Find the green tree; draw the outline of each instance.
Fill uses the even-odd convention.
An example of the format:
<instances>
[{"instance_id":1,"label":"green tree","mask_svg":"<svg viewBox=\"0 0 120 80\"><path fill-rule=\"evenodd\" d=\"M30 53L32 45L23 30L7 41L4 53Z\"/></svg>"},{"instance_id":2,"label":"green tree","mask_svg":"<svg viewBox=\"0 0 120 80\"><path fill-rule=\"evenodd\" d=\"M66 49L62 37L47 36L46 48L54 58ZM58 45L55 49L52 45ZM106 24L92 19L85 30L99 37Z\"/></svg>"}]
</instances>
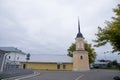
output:
<instances>
[{"instance_id":1,"label":"green tree","mask_svg":"<svg viewBox=\"0 0 120 80\"><path fill-rule=\"evenodd\" d=\"M67 49L68 53L67 55L69 55L67 56L73 57L73 51L77 50L76 49L76 47L75 43L72 43L68 50Z\"/></svg>"},{"instance_id":2,"label":"green tree","mask_svg":"<svg viewBox=\"0 0 120 80\"><path fill-rule=\"evenodd\" d=\"M96 57L96 53L92 47L90 43L89 45L86 41L85 44L85 50L88 51L89 61L89 63L93 63L95 61ZM73 57L73 51L77 50L76 49L76 44L74 43L72 43L68 50L68 56Z\"/></svg>"},{"instance_id":3,"label":"green tree","mask_svg":"<svg viewBox=\"0 0 120 80\"><path fill-rule=\"evenodd\" d=\"M118 63L115 59L113 62L112 60L112 65L113 65L117 66L118 64Z\"/></svg>"},{"instance_id":4,"label":"green tree","mask_svg":"<svg viewBox=\"0 0 120 80\"><path fill-rule=\"evenodd\" d=\"M96 34L97 38L96 40L92 40L96 43L95 46L97 47L102 46L108 43L110 43L111 44L113 48L113 52L120 52L120 5L119 3L116 9L113 9L113 10L116 15L115 17L112 17L112 21L106 21L106 26L104 28L98 27L98 33Z\"/></svg>"}]
</instances>

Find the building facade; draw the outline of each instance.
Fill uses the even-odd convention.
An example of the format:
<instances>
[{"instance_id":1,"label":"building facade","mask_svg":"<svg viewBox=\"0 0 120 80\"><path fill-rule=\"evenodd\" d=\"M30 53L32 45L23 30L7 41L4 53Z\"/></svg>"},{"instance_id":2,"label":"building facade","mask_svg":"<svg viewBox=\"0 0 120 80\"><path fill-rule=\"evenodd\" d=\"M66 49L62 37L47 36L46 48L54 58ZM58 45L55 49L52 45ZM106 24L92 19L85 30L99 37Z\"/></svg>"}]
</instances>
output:
<instances>
[{"instance_id":1,"label":"building facade","mask_svg":"<svg viewBox=\"0 0 120 80\"><path fill-rule=\"evenodd\" d=\"M23 68L33 69L40 70L72 70L73 65L72 60L72 58L66 55L62 55L48 54L31 54L30 60L29 60L25 62L23 60L22 64L23 62Z\"/></svg>"},{"instance_id":2,"label":"building facade","mask_svg":"<svg viewBox=\"0 0 120 80\"><path fill-rule=\"evenodd\" d=\"M12 47L0 47L0 68L1 72L6 69L13 69L18 68L22 68L22 64L20 62L21 59L24 59L25 61L26 54L24 53L20 50L16 48Z\"/></svg>"}]
</instances>

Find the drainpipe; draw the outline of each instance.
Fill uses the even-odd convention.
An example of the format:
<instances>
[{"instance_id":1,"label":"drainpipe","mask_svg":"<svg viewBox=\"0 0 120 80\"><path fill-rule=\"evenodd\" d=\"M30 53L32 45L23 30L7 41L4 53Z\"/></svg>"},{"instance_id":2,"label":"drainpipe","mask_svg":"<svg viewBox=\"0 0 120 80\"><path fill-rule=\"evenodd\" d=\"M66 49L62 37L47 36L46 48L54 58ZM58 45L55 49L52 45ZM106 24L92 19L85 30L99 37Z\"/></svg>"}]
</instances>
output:
<instances>
[{"instance_id":1,"label":"drainpipe","mask_svg":"<svg viewBox=\"0 0 120 80\"><path fill-rule=\"evenodd\" d=\"M3 59L0 71L3 72L4 66L6 59L6 55L7 57L8 53L5 53L3 57Z\"/></svg>"}]
</instances>

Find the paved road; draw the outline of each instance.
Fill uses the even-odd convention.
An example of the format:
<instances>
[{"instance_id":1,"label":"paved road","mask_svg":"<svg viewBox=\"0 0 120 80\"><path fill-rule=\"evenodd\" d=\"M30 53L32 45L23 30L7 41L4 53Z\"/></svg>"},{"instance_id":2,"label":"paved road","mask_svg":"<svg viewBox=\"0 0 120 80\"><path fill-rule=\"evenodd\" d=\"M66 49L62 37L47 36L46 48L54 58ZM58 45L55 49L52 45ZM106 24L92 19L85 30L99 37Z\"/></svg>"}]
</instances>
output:
<instances>
[{"instance_id":1,"label":"paved road","mask_svg":"<svg viewBox=\"0 0 120 80\"><path fill-rule=\"evenodd\" d=\"M21 79L22 80L113 80L113 77L117 75L118 76L120 76L120 72L116 71L108 70L91 70L89 71L81 72L67 71L40 71L41 74L37 76L31 78Z\"/></svg>"},{"instance_id":2,"label":"paved road","mask_svg":"<svg viewBox=\"0 0 120 80\"><path fill-rule=\"evenodd\" d=\"M78 80L114 80L113 77L116 76L120 76L120 72L111 70L93 70L86 72L81 72L85 75L80 79Z\"/></svg>"},{"instance_id":3,"label":"paved road","mask_svg":"<svg viewBox=\"0 0 120 80\"><path fill-rule=\"evenodd\" d=\"M80 76L81 75L83 75L79 72L65 71L41 71L43 72L40 71L41 74L32 78L22 79L23 80L76 80L76 78Z\"/></svg>"}]
</instances>

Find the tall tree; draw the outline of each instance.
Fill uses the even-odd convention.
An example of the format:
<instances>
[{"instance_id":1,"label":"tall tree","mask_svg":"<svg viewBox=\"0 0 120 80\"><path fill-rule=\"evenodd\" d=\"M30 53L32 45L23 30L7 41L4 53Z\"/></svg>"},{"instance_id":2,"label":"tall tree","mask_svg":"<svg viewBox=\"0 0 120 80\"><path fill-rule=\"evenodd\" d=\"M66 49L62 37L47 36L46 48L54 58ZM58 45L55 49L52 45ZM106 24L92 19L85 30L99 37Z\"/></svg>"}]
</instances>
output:
<instances>
[{"instance_id":1,"label":"tall tree","mask_svg":"<svg viewBox=\"0 0 120 80\"><path fill-rule=\"evenodd\" d=\"M104 28L98 27L98 33L96 34L97 38L97 39L93 41L97 43L96 44L95 46L97 47L105 45L106 43L110 43L111 44L113 48L113 52L120 52L120 4L118 4L117 8L113 9L113 10L116 15L115 17L112 17L112 21L106 21L106 26Z\"/></svg>"},{"instance_id":2,"label":"tall tree","mask_svg":"<svg viewBox=\"0 0 120 80\"><path fill-rule=\"evenodd\" d=\"M85 50L88 51L89 61L89 63L93 63L95 61L96 57L96 53L92 47L90 43L89 45L86 41L85 44ZM68 50L68 56L73 57L73 51L77 50L76 49L76 44L74 43L72 43Z\"/></svg>"}]
</instances>

